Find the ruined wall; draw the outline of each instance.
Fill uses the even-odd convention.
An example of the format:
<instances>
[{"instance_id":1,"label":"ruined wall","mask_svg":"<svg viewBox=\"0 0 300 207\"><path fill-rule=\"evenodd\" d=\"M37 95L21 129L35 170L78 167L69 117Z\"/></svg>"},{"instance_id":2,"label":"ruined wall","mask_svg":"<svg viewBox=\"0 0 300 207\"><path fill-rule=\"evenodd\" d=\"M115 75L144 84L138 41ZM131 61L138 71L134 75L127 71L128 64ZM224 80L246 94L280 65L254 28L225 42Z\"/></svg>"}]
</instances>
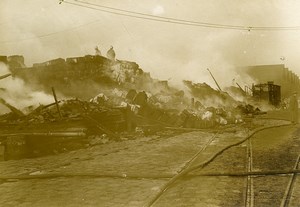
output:
<instances>
[{"instance_id":1,"label":"ruined wall","mask_svg":"<svg viewBox=\"0 0 300 207\"><path fill-rule=\"evenodd\" d=\"M131 87L140 87L145 83L143 70L139 68L139 65L134 62L120 60L114 61L108 59L102 56L97 56L87 55L83 57L73 57L65 59L60 58L40 63L36 63L31 67L19 67L13 64L10 68L13 76L23 79L25 82L45 91L49 91L52 86L56 88L56 90L61 92L67 96L73 96L81 98L87 98L99 93L100 89L106 87L117 87L121 85L132 84Z\"/></svg>"},{"instance_id":2,"label":"ruined wall","mask_svg":"<svg viewBox=\"0 0 300 207\"><path fill-rule=\"evenodd\" d=\"M10 56L6 59L8 60L9 67L18 68L22 68L26 67L25 65L25 61L23 56L19 55L12 55L14 56Z\"/></svg>"}]
</instances>

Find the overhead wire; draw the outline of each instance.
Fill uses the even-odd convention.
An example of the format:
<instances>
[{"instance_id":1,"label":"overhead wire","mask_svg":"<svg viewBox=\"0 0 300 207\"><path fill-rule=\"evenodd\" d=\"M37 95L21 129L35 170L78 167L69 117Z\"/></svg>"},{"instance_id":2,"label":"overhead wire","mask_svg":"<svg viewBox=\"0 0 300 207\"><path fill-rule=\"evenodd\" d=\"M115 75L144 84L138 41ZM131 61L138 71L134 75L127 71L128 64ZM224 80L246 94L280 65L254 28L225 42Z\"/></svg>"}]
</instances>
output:
<instances>
[{"instance_id":1,"label":"overhead wire","mask_svg":"<svg viewBox=\"0 0 300 207\"><path fill-rule=\"evenodd\" d=\"M75 1L80 3L94 6L104 8L113 10L118 11L134 14L144 16L155 18L159 18L161 19L177 21L189 23L200 24L211 26L229 27L235 28L239 28L242 26L233 25L219 24L203 22L195 21L180 19L176 19L176 18L153 15L139 12L138 12L127 10L111 7L98 4L90 3L85 1L75 0Z\"/></svg>"},{"instance_id":2,"label":"overhead wire","mask_svg":"<svg viewBox=\"0 0 300 207\"><path fill-rule=\"evenodd\" d=\"M119 15L136 18L169 23L179 24L193 26L207 27L211 28L224 29L247 30L249 31L254 30L263 30L267 31L284 30L299 30L300 26L289 26L291 27L284 26L286 27L280 26L279 27L271 26L266 27L260 26L248 26L236 25L222 24L203 22L180 19L169 17L160 16L143 13L118 8L106 6L99 4L92 3L85 1L77 0L73 0L73 2L66 0L62 1L65 3L87 8L117 15ZM94 8L97 7L99 8Z\"/></svg>"},{"instance_id":3,"label":"overhead wire","mask_svg":"<svg viewBox=\"0 0 300 207\"><path fill-rule=\"evenodd\" d=\"M142 16L137 15L128 13L122 13L115 11L111 11L103 9L93 7L81 4L75 3L68 1L63 1L64 3L73 5L81 7L99 11L112 14L130 17L139 19L150 20L159 22L163 22L168 23L185 25L192 26L206 27L215 28L231 29L240 30L248 30L250 29L245 27L241 27L237 28L236 26L231 26L219 25L221 26L215 25L205 24L197 23L186 21L187 22L177 19L179 20L173 20L170 18L163 18L159 16L152 17Z\"/></svg>"},{"instance_id":4,"label":"overhead wire","mask_svg":"<svg viewBox=\"0 0 300 207\"><path fill-rule=\"evenodd\" d=\"M242 30L247 31L257 30L270 31L298 30L300 30L300 26L288 27L273 27L251 26L232 25L224 24L220 24L204 22L194 21L187 20L160 16L154 15L138 12L122 9L101 5L79 0L74 0L74 2L67 0L63 0L59 3L64 3L94 10L112 14L117 15L146 20L176 24L183 25L201 27L220 29ZM40 35L35 36L21 39L2 41L0 41L0 44L6 44L18 42L25 41L33 39L44 38L49 36L56 35L61 33L68 32L93 23L100 21L98 18L97 20L89 22L66 29L58 31Z\"/></svg>"}]
</instances>

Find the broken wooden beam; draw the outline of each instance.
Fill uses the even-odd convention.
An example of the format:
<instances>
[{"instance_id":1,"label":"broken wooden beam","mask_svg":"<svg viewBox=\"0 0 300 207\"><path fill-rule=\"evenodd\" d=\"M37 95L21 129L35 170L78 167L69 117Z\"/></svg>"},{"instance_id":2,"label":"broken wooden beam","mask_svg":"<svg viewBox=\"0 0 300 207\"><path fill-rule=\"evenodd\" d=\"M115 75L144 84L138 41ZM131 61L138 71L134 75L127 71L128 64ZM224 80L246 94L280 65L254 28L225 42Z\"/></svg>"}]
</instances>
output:
<instances>
[{"instance_id":1,"label":"broken wooden beam","mask_svg":"<svg viewBox=\"0 0 300 207\"><path fill-rule=\"evenodd\" d=\"M22 117L20 116L24 116L24 113L15 107L8 103L2 98L0 98L0 103L1 103L7 107L15 114L17 114L15 115Z\"/></svg>"},{"instance_id":2,"label":"broken wooden beam","mask_svg":"<svg viewBox=\"0 0 300 207\"><path fill-rule=\"evenodd\" d=\"M11 76L11 74L8 74L0 76L0 80L5 78Z\"/></svg>"},{"instance_id":3,"label":"broken wooden beam","mask_svg":"<svg viewBox=\"0 0 300 207\"><path fill-rule=\"evenodd\" d=\"M58 113L60 117L61 119L62 117L62 115L60 111L59 105L57 99L57 98L54 87L52 87L52 90L54 98Z\"/></svg>"}]
</instances>

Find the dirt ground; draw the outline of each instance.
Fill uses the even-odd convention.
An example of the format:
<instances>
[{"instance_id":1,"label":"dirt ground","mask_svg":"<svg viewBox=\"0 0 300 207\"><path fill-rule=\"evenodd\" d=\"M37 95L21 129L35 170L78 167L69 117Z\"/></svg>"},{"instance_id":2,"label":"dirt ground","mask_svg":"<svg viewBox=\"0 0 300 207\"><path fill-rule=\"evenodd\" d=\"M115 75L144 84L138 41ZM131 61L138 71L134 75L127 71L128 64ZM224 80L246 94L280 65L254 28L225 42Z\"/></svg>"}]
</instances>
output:
<instances>
[{"instance_id":1,"label":"dirt ground","mask_svg":"<svg viewBox=\"0 0 300 207\"><path fill-rule=\"evenodd\" d=\"M189 164L193 167L205 162L225 147L243 140L256 129L263 127L286 124L286 121L263 119L254 119L249 123L231 127L207 131L199 131L160 135L153 135L136 139L125 136L122 141L110 141L103 143L98 143L89 147L59 154L32 159L14 160L0 162L0 176L1 180L0 189L1 196L0 201L4 206L147 206L161 191L168 182ZM173 184L154 202L153 206L242 206L245 201L245 195L246 177L214 176L199 176L200 174L212 172L245 172L247 168L247 141L222 153L212 162L202 169L191 172L183 178L178 180ZM287 169L294 164L296 155L299 150L298 126L276 128L260 133L251 138L253 149L253 169ZM285 190L288 179L284 176L268 177L260 177L254 178L254 192L255 206L273 206L278 203ZM196 159L190 164L190 160L197 154Z\"/></svg>"}]
</instances>

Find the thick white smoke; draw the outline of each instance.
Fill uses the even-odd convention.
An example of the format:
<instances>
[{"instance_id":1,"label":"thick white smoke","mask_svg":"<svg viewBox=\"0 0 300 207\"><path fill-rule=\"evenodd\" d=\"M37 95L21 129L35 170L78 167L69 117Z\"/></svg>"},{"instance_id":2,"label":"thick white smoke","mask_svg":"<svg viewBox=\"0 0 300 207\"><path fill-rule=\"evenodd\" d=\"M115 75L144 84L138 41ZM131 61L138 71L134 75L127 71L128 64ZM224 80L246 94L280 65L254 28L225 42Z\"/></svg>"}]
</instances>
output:
<instances>
[{"instance_id":1,"label":"thick white smoke","mask_svg":"<svg viewBox=\"0 0 300 207\"><path fill-rule=\"evenodd\" d=\"M2 98L8 103L12 105L21 110L23 110L27 107L31 106L36 107L40 104L48 104L54 102L53 97L50 95L45 94L44 92L38 91L34 91L28 86L24 83L24 81L18 78L14 78L10 76L4 79L0 80L0 98ZM6 64L0 63L0 75L4 75L10 73L9 69L8 68ZM9 111L6 107L1 105L0 108L0 114L5 113Z\"/></svg>"}]
</instances>

